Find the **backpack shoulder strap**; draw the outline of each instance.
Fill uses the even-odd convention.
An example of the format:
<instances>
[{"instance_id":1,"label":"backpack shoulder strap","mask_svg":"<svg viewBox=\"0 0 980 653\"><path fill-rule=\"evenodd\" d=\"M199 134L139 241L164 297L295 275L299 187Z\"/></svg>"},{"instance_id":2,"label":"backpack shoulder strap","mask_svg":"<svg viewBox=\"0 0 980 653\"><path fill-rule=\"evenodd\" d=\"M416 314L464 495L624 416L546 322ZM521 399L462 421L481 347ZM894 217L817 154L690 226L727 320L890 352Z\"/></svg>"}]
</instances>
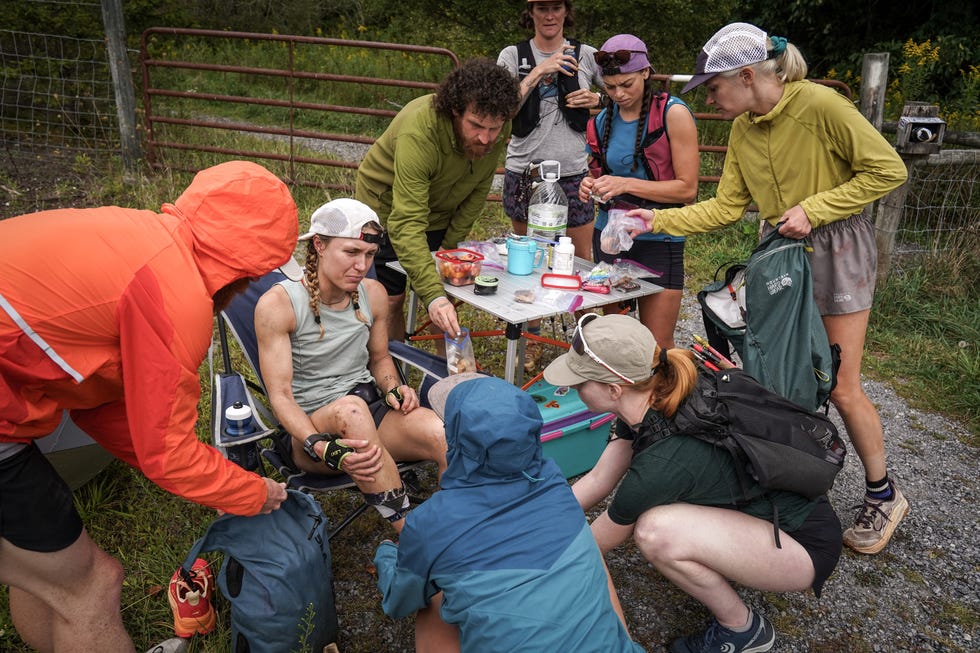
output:
<instances>
[{"instance_id":1,"label":"backpack shoulder strap","mask_svg":"<svg viewBox=\"0 0 980 653\"><path fill-rule=\"evenodd\" d=\"M517 50L518 76L520 80L526 77L535 66L536 62L532 51L529 39L515 43ZM523 66L523 62L527 62L527 67Z\"/></svg>"}]
</instances>

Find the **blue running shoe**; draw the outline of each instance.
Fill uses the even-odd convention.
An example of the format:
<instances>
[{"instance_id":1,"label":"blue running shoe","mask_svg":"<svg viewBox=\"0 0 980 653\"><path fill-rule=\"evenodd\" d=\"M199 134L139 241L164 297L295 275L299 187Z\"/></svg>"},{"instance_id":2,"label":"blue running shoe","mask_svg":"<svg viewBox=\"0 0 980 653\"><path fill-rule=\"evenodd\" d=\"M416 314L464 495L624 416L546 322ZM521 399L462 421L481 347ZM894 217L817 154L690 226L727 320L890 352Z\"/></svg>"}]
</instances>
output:
<instances>
[{"instance_id":1,"label":"blue running shoe","mask_svg":"<svg viewBox=\"0 0 980 653\"><path fill-rule=\"evenodd\" d=\"M714 618L705 631L677 639L671 644L670 653L765 653L773 647L775 640L775 632L771 623L763 616L753 611L751 625L746 632L735 632L722 626Z\"/></svg>"}]
</instances>

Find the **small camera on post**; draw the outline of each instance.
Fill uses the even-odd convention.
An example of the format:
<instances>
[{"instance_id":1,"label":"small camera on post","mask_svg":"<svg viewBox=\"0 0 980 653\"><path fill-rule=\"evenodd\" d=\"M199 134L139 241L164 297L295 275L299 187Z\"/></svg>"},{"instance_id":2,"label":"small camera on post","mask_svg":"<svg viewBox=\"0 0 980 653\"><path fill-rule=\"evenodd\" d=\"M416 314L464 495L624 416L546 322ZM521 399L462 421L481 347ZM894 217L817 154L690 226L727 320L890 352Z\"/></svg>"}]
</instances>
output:
<instances>
[{"instance_id":1,"label":"small camera on post","mask_svg":"<svg viewBox=\"0 0 980 653\"><path fill-rule=\"evenodd\" d=\"M943 142L946 126L945 121L938 117L938 106L932 105L910 103L903 108L903 114L898 123L896 142L896 150L903 154L931 154L939 151Z\"/></svg>"}]
</instances>

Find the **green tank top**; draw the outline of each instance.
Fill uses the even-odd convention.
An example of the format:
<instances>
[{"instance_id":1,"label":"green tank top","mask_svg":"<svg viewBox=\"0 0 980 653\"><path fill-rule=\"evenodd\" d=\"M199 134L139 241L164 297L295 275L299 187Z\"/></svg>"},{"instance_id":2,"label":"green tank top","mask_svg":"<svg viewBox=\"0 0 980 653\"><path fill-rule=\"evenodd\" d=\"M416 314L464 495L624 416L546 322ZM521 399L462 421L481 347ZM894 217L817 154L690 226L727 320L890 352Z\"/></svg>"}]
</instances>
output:
<instances>
[{"instance_id":1,"label":"green tank top","mask_svg":"<svg viewBox=\"0 0 980 653\"><path fill-rule=\"evenodd\" d=\"M374 380L367 367L369 356L367 347L373 318L363 283L358 286L360 310L369 322L363 323L356 317L352 302L343 310L335 311L321 304L320 315L324 331L322 338L309 305L309 294L302 282L286 280L279 283L287 292L296 318L296 330L290 334L293 372L292 389L296 402L308 414L345 395L358 384Z\"/></svg>"}]
</instances>

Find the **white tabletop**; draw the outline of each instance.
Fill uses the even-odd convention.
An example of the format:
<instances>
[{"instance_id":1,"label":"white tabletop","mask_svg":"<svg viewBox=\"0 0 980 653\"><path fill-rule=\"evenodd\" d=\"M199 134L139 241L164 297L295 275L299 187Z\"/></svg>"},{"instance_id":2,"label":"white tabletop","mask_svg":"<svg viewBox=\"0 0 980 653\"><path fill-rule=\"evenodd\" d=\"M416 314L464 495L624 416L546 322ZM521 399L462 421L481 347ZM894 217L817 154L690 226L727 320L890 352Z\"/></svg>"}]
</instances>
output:
<instances>
[{"instance_id":1,"label":"white tabletop","mask_svg":"<svg viewBox=\"0 0 980 653\"><path fill-rule=\"evenodd\" d=\"M499 281L497 293L489 295L477 295L474 291L475 285L459 286L444 284L446 294L467 303L511 324L522 324L531 320L548 317L563 312L562 308L539 300L532 304L519 302L514 299L514 291L534 289L539 297L550 289L541 287L541 277L550 271L543 265L528 275L514 275L499 269L484 267L481 274L496 277ZM584 291L564 291L582 296L581 309L587 309L657 293L663 290L661 286L641 280L635 280L639 287L635 290L624 292L613 288L608 295ZM575 272L591 270L596 264L576 257L574 265ZM386 265L404 274L404 270L398 261Z\"/></svg>"}]
</instances>

